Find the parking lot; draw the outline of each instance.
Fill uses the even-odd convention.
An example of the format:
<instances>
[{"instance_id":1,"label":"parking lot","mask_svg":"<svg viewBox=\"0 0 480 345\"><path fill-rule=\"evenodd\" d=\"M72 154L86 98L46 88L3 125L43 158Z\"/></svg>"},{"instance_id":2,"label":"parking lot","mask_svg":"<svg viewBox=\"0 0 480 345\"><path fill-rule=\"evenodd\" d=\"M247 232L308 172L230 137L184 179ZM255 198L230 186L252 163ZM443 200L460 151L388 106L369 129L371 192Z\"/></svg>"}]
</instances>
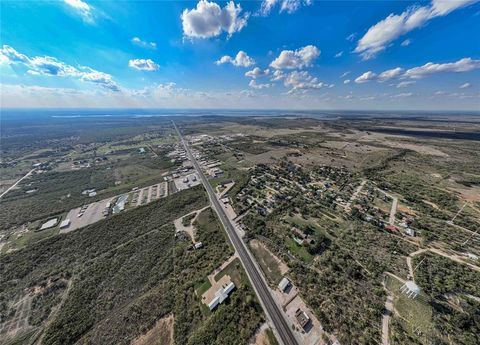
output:
<instances>
[{"instance_id":1,"label":"parking lot","mask_svg":"<svg viewBox=\"0 0 480 345\"><path fill-rule=\"evenodd\" d=\"M81 207L70 210L66 218L70 220L70 223L68 227L60 229L60 233L67 233L77 229L99 221L105 217L103 213L104 210L107 206L114 198L110 198L89 204L83 213L83 215L79 217Z\"/></svg>"},{"instance_id":2,"label":"parking lot","mask_svg":"<svg viewBox=\"0 0 480 345\"><path fill-rule=\"evenodd\" d=\"M149 203L160 198L167 196L168 193L167 182L163 182L158 184L157 184L140 189L135 191L131 200L131 206L138 206Z\"/></svg>"}]
</instances>

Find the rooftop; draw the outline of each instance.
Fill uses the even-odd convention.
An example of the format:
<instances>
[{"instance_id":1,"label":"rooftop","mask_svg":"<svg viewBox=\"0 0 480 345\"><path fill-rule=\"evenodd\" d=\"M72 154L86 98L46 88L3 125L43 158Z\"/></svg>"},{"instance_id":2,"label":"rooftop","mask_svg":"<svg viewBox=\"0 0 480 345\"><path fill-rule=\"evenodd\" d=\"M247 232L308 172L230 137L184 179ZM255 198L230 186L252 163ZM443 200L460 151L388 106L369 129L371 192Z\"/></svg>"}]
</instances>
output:
<instances>
[{"instance_id":1,"label":"rooftop","mask_svg":"<svg viewBox=\"0 0 480 345\"><path fill-rule=\"evenodd\" d=\"M278 286L279 288L282 292L285 291L290 284L290 282L288 278L284 277L280 282Z\"/></svg>"},{"instance_id":2,"label":"rooftop","mask_svg":"<svg viewBox=\"0 0 480 345\"><path fill-rule=\"evenodd\" d=\"M48 222L43 223L40 229L41 230L47 229L52 227L56 225L57 223L57 218L54 218L47 221Z\"/></svg>"},{"instance_id":3,"label":"rooftop","mask_svg":"<svg viewBox=\"0 0 480 345\"><path fill-rule=\"evenodd\" d=\"M218 305L224 302L228 297L231 292L235 287L235 283L231 282L225 287L223 287L218 290L215 294L215 296L212 300L208 305L209 309L211 310L215 309Z\"/></svg>"}]
</instances>

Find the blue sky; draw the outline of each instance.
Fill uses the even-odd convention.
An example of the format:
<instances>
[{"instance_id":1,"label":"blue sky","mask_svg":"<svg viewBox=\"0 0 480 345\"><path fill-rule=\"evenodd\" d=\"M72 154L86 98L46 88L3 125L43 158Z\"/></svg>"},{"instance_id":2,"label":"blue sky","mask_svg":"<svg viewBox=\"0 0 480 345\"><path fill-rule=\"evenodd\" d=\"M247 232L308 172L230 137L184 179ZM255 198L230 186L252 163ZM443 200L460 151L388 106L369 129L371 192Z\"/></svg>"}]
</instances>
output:
<instances>
[{"instance_id":1,"label":"blue sky","mask_svg":"<svg viewBox=\"0 0 480 345\"><path fill-rule=\"evenodd\" d=\"M323 1L301 0L228 1L100 1L78 0L52 1L7 1L1 1L0 44L1 99L3 107L156 107L181 108L385 109L480 110L480 3L476 0L386 1Z\"/></svg>"}]
</instances>

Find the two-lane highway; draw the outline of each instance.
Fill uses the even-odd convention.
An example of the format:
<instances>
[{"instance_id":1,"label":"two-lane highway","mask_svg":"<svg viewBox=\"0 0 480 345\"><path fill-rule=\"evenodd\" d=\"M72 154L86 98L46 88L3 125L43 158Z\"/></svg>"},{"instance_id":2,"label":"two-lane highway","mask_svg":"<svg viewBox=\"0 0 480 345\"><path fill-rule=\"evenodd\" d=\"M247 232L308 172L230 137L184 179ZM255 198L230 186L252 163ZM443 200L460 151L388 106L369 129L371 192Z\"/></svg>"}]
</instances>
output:
<instances>
[{"instance_id":1,"label":"two-lane highway","mask_svg":"<svg viewBox=\"0 0 480 345\"><path fill-rule=\"evenodd\" d=\"M211 201L212 206L216 212L227 234L235 248L250 280L267 316L273 326L281 344L286 345L297 345L298 343L282 312L279 307L275 302L263 277L261 272L259 272L258 267L253 261L253 258L245 244L235 230L234 226L229 219L217 198L214 191L196 160L193 156L187 144L184 140L176 124L172 121L174 127L178 135L187 155L197 172L203 185L207 192Z\"/></svg>"}]
</instances>

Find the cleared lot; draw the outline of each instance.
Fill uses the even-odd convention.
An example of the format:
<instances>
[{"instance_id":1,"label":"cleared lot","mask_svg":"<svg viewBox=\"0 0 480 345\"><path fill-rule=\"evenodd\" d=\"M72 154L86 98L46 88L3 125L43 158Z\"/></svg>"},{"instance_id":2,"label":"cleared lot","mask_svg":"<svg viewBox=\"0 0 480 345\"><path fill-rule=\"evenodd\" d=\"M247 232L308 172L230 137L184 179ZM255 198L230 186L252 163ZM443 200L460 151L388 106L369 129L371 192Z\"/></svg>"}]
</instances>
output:
<instances>
[{"instance_id":1,"label":"cleared lot","mask_svg":"<svg viewBox=\"0 0 480 345\"><path fill-rule=\"evenodd\" d=\"M81 213L82 207L80 207L70 210L65 219L69 219L71 224L67 227L60 229L60 233L67 233L77 229L94 223L107 217L102 213L107 207L108 204L113 205L113 201L118 197L113 197L83 206L85 209L81 217L77 217ZM129 201L131 199L131 206L135 207L138 206L143 205L168 195L166 182L157 184L140 189L130 193Z\"/></svg>"},{"instance_id":2,"label":"cleared lot","mask_svg":"<svg viewBox=\"0 0 480 345\"><path fill-rule=\"evenodd\" d=\"M60 229L60 233L66 233L88 225L97 222L105 217L103 213L104 210L107 206L107 204L111 203L114 198L109 198L88 205L88 206L81 217L77 217L80 214L81 208L76 208L70 211L65 219L70 219L70 225L64 229Z\"/></svg>"},{"instance_id":3,"label":"cleared lot","mask_svg":"<svg viewBox=\"0 0 480 345\"><path fill-rule=\"evenodd\" d=\"M200 184L200 182L198 177L196 173L192 173L187 175L179 177L174 179L175 187L176 187L178 191L190 188Z\"/></svg>"}]
</instances>

